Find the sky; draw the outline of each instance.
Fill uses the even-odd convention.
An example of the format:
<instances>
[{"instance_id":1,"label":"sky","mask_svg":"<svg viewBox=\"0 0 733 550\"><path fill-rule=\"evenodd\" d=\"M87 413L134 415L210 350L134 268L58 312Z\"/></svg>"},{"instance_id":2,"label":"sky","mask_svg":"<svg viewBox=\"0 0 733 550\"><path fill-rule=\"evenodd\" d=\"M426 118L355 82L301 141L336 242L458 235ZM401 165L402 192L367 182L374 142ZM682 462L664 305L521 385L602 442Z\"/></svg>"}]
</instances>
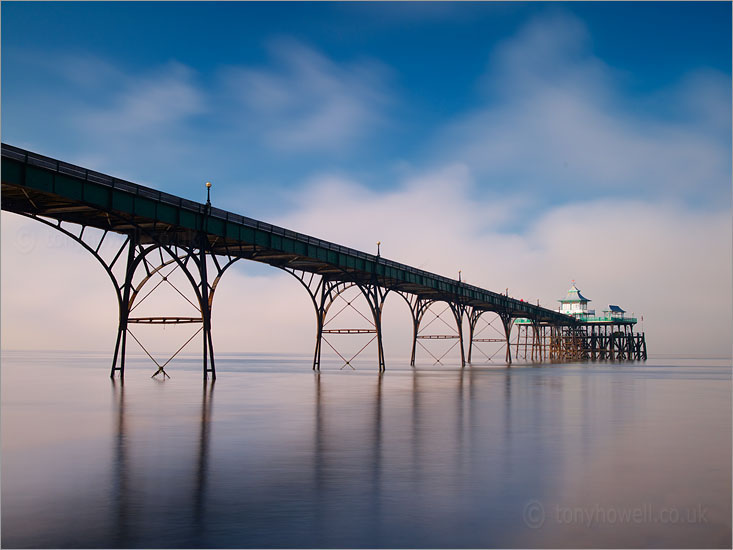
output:
<instances>
[{"instance_id":1,"label":"sky","mask_svg":"<svg viewBox=\"0 0 733 550\"><path fill-rule=\"evenodd\" d=\"M211 181L213 205L373 253L379 240L385 257L455 278L460 269L467 282L555 308L573 279L599 312L614 303L642 318L652 354L731 355L731 4L723 2L422 3L2 2L2 141L201 202L205 199L204 181ZM81 247L37 223L2 213L2 349L112 349L116 335L117 305L106 274ZM310 300L297 282L277 269L241 261L223 277L212 311L217 352L311 352L315 328ZM385 305L386 354L400 360L409 352L411 326L407 307L394 298ZM167 348L161 335L145 334L152 348ZM154 306L167 309L176 297L172 293Z\"/></svg>"}]
</instances>

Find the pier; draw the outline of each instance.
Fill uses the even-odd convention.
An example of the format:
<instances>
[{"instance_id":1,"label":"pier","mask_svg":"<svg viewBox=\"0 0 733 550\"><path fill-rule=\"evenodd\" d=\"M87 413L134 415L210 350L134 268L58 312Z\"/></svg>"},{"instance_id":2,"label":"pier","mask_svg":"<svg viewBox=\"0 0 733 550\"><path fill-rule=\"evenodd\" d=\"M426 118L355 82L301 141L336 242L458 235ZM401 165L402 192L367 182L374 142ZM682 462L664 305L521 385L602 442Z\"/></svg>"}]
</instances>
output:
<instances>
[{"instance_id":1,"label":"pier","mask_svg":"<svg viewBox=\"0 0 733 550\"><path fill-rule=\"evenodd\" d=\"M99 261L113 283L119 307L119 320L110 376L124 375L128 335L147 351L129 329L136 324L192 324L200 328L166 362L160 363L148 354L164 377L166 365L200 333L202 337L204 379L216 377L211 318L215 289L229 266L242 259L269 264L294 276L310 296L316 316L316 336L313 369L320 370L323 343L330 347L349 367L356 356L346 358L331 341L338 336L359 334L372 336L358 354L376 341L378 370L385 371L386 363L382 341L382 309L388 295L399 295L409 307L413 324L411 363L414 367L418 344L429 353L428 340L454 340L461 366L472 363L474 346L482 342L503 342L503 360L510 365L514 357L532 361L646 360L645 334L632 332L636 320L615 318L603 323L545 308L495 292L435 274L367 253L213 207L210 201L199 203L5 144L2 148L2 209L42 222L75 240ZM155 289L151 281L165 279L172 269L183 271L195 294L198 316L135 316L133 309ZM332 306L350 289L358 289L359 305L348 301L345 307L365 307L369 328L332 327L328 324ZM434 304L442 304L443 326L452 327L448 334L424 334L423 318ZM489 313L499 328L499 337L481 338L476 326ZM123 235L123 242L110 257L103 255L110 234Z\"/></svg>"}]
</instances>

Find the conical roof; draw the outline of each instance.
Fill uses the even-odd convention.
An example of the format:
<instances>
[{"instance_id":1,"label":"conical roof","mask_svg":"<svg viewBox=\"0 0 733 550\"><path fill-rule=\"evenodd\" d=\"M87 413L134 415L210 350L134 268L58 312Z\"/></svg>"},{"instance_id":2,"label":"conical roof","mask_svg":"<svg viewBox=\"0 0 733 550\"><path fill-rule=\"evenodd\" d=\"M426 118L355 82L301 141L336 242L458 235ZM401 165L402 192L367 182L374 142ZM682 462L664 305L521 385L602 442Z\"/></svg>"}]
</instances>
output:
<instances>
[{"instance_id":1,"label":"conical roof","mask_svg":"<svg viewBox=\"0 0 733 550\"><path fill-rule=\"evenodd\" d=\"M586 303L591 301L582 295L579 290L576 286L574 280L565 298L557 301L562 303L581 302Z\"/></svg>"}]
</instances>

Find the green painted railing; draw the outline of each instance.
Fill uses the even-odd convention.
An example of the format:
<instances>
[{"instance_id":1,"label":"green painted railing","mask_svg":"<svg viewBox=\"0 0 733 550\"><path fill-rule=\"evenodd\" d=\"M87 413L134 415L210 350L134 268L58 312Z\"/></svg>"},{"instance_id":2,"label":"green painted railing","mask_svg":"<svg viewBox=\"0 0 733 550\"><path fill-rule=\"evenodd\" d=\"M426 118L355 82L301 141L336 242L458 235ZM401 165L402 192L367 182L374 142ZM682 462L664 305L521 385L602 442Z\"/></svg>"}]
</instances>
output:
<instances>
[{"instance_id":1,"label":"green painted railing","mask_svg":"<svg viewBox=\"0 0 733 550\"><path fill-rule=\"evenodd\" d=\"M633 323L637 323L637 318L633 317L619 316L596 316L580 315L578 320L588 323L626 323L624 324Z\"/></svg>"},{"instance_id":2,"label":"green painted railing","mask_svg":"<svg viewBox=\"0 0 733 550\"><path fill-rule=\"evenodd\" d=\"M607 316L597 316L579 315L574 317L579 321L585 323L608 323L631 324L637 324L637 317L627 317L623 316L619 317ZM515 318L515 324L531 324L532 320L525 318Z\"/></svg>"}]
</instances>

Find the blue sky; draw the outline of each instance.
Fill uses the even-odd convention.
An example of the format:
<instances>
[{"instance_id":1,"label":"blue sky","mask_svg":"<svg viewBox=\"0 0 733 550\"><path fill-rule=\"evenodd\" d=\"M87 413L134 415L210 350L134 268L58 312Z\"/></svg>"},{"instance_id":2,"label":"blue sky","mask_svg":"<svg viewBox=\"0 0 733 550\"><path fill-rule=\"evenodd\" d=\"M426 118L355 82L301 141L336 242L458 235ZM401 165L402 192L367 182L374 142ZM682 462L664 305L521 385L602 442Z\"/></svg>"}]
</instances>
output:
<instances>
[{"instance_id":1,"label":"blue sky","mask_svg":"<svg viewBox=\"0 0 733 550\"><path fill-rule=\"evenodd\" d=\"M450 275L462 267L471 281L489 288L517 288L516 295L549 303L563 295L571 277L579 280L584 293L666 317L673 297L688 292L701 272L719 301L699 305L699 313L720 320L715 347L730 352L731 4L723 2L495 3L64 3L2 2L2 140L200 201L205 197L203 181L212 180L215 205L370 251L376 239L385 242L384 255ZM676 272L666 285L658 286L659 271ZM254 276L264 273L250 266L240 272ZM625 262L634 265L633 277L618 276L628 271Z\"/></svg>"}]
</instances>

